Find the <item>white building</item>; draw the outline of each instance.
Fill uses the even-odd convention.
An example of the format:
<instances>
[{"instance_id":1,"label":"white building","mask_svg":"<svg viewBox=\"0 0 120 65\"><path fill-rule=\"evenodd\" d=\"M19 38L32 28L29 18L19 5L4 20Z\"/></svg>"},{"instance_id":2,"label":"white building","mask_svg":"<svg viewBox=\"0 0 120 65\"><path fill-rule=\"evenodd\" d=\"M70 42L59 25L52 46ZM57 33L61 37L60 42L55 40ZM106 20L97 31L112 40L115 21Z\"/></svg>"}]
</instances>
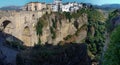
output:
<instances>
[{"instance_id":1,"label":"white building","mask_svg":"<svg viewBox=\"0 0 120 65\"><path fill-rule=\"evenodd\" d=\"M57 11L61 10L62 6L62 0L54 0L54 3L52 5L52 11L55 12L59 12Z\"/></svg>"},{"instance_id":2,"label":"white building","mask_svg":"<svg viewBox=\"0 0 120 65\"><path fill-rule=\"evenodd\" d=\"M62 11L65 12L70 12L71 3L70 5L70 3L66 3L62 5Z\"/></svg>"},{"instance_id":3,"label":"white building","mask_svg":"<svg viewBox=\"0 0 120 65\"><path fill-rule=\"evenodd\" d=\"M70 12L74 12L80 9L78 6L71 6L70 8Z\"/></svg>"},{"instance_id":4,"label":"white building","mask_svg":"<svg viewBox=\"0 0 120 65\"><path fill-rule=\"evenodd\" d=\"M73 12L78 10L83 7L83 5L79 3L73 2L71 3L66 3L62 5L62 11L65 12Z\"/></svg>"}]
</instances>

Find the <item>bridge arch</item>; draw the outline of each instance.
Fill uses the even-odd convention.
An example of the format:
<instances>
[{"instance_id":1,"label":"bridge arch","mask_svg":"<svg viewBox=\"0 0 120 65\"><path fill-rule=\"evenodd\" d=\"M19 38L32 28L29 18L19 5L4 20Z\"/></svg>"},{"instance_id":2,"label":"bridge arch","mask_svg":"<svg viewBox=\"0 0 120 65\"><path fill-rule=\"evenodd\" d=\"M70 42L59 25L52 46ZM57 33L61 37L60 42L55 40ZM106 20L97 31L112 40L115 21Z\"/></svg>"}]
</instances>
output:
<instances>
[{"instance_id":1,"label":"bridge arch","mask_svg":"<svg viewBox=\"0 0 120 65\"><path fill-rule=\"evenodd\" d=\"M23 38L24 45L29 46L31 46L32 42L31 44L31 35L30 28L27 26L25 26L22 33L23 33L22 36L22 40Z\"/></svg>"},{"instance_id":2,"label":"bridge arch","mask_svg":"<svg viewBox=\"0 0 120 65\"><path fill-rule=\"evenodd\" d=\"M13 23L9 20L4 20L1 25L1 30L6 33L8 34L12 34L14 27Z\"/></svg>"}]
</instances>

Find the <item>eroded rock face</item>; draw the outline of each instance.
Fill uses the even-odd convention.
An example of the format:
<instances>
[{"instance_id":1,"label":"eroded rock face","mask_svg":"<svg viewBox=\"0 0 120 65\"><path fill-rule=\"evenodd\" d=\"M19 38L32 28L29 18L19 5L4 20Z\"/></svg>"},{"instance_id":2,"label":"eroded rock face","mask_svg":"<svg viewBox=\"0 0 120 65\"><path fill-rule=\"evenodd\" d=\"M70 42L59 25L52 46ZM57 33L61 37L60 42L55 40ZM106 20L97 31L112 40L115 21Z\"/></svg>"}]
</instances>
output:
<instances>
[{"instance_id":1,"label":"eroded rock face","mask_svg":"<svg viewBox=\"0 0 120 65\"><path fill-rule=\"evenodd\" d=\"M117 26L120 25L120 15L114 18L110 21L111 25L112 30L113 29Z\"/></svg>"},{"instance_id":2,"label":"eroded rock face","mask_svg":"<svg viewBox=\"0 0 120 65\"><path fill-rule=\"evenodd\" d=\"M41 41L43 45L45 43L47 42L55 45L59 43L61 41L66 41L63 39L69 35L75 35L76 33L79 34L75 36L76 40L75 38L75 42L79 43L83 41L82 40L86 38L87 34L87 29L82 30L84 31L79 31L79 29L86 25L88 23L88 19L86 14L81 15L81 16L76 19L72 18L70 22L68 19L64 18L60 19L60 20L59 22L59 17L55 17L57 16L55 14L51 14L48 19L47 21L49 22L48 26L43 28L43 33L41 37ZM52 35L53 35L50 31L50 27L54 26L53 25L53 21L51 21L56 19L54 18L58 19L56 21L56 26L57 26L55 30L56 38L54 39L52 39ZM73 23L77 22L77 27L76 29L76 25Z\"/></svg>"},{"instance_id":3,"label":"eroded rock face","mask_svg":"<svg viewBox=\"0 0 120 65\"><path fill-rule=\"evenodd\" d=\"M0 19L0 25L1 25L5 22L9 22L9 24L5 27L4 32L14 36L22 41L23 41L24 45L29 46L34 46L34 44L38 42L38 35L37 37L35 26L39 18L44 17L44 13L40 12L26 12L22 11L24 12L4 12L0 14L1 18ZM44 44L47 42L51 44L55 44L55 45L61 41L67 41L63 39L69 35L76 35L75 34L83 25L87 24L88 20L87 15L85 14L83 14L79 17L75 19L76 18L71 18L71 21L68 20L70 19L65 19L67 18L63 15L59 15L54 13L50 14L47 15L45 21L49 24L46 26L44 26L41 37L40 35L41 41L41 43ZM73 36L78 39L75 39L81 41L82 38L82 40L87 36L87 32L83 32L82 36L80 38L78 34L77 38L76 36ZM54 34L52 33L51 32L50 28L52 27L53 27L54 32ZM27 33L25 35L26 27L29 29ZM55 28L52 26L56 25L56 28ZM55 36L54 40L53 37L53 36ZM52 22L54 21L55 23ZM0 30L2 29L1 27ZM84 31L86 31L85 29Z\"/></svg>"}]
</instances>

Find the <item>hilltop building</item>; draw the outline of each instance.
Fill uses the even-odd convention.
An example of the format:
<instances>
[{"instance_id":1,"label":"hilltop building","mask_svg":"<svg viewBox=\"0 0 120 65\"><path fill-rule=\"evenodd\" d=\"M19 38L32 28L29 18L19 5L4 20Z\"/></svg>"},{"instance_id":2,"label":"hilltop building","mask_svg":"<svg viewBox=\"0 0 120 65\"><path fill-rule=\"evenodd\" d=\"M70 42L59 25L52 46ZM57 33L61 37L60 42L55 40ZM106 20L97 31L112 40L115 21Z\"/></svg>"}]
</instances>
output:
<instances>
[{"instance_id":1,"label":"hilltop building","mask_svg":"<svg viewBox=\"0 0 120 65\"><path fill-rule=\"evenodd\" d=\"M52 11L55 12L61 11L62 5L62 0L54 0L54 3L52 5Z\"/></svg>"},{"instance_id":2,"label":"hilltop building","mask_svg":"<svg viewBox=\"0 0 120 65\"><path fill-rule=\"evenodd\" d=\"M73 2L69 3L71 2L67 3L66 3L62 5L62 11L65 12L73 12L79 10L81 8L83 8L83 5L79 3Z\"/></svg>"},{"instance_id":3,"label":"hilltop building","mask_svg":"<svg viewBox=\"0 0 120 65\"><path fill-rule=\"evenodd\" d=\"M73 12L79 10L81 8L83 8L83 5L79 3L75 2L71 2L70 4L70 2L66 3L62 3L62 0L54 0L54 3L52 5L52 11L55 12L61 11L64 12Z\"/></svg>"},{"instance_id":4,"label":"hilltop building","mask_svg":"<svg viewBox=\"0 0 120 65\"><path fill-rule=\"evenodd\" d=\"M55 1L51 4L42 3L38 2L32 2L28 3L24 6L22 10L25 11L43 11L52 12L50 11L55 12L74 12L84 7L84 5L80 3L74 2L62 3L62 0L53 0Z\"/></svg>"},{"instance_id":5,"label":"hilltop building","mask_svg":"<svg viewBox=\"0 0 120 65\"><path fill-rule=\"evenodd\" d=\"M35 2L29 2L31 3L27 3L23 8L24 11L42 11L40 10L46 9L46 4L45 3Z\"/></svg>"}]
</instances>

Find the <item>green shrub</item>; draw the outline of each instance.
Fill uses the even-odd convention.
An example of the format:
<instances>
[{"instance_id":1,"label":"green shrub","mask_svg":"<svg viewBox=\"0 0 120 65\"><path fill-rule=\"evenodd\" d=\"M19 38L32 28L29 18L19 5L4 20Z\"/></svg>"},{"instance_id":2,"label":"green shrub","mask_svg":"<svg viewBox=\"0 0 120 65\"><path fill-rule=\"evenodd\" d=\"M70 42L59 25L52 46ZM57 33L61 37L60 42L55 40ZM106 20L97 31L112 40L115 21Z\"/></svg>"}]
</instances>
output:
<instances>
[{"instance_id":1,"label":"green shrub","mask_svg":"<svg viewBox=\"0 0 120 65\"><path fill-rule=\"evenodd\" d=\"M107 30L108 32L112 32L114 28L114 26L112 25L114 25L111 21L112 19L116 17L120 14L119 11L120 10L115 10L112 12L110 12L108 18L106 22L107 24L106 23Z\"/></svg>"},{"instance_id":2,"label":"green shrub","mask_svg":"<svg viewBox=\"0 0 120 65\"><path fill-rule=\"evenodd\" d=\"M53 18L52 20L52 24L53 22L52 27L56 29L57 27L57 20L55 16L55 21Z\"/></svg>"},{"instance_id":3,"label":"green shrub","mask_svg":"<svg viewBox=\"0 0 120 65\"><path fill-rule=\"evenodd\" d=\"M42 29L44 25L43 23L44 21L40 19L39 20L37 23L36 28L37 35L40 35L38 36L42 35Z\"/></svg>"},{"instance_id":4,"label":"green shrub","mask_svg":"<svg viewBox=\"0 0 120 65\"><path fill-rule=\"evenodd\" d=\"M71 20L72 16L70 12L64 12L66 19L70 20L68 21L71 22Z\"/></svg>"},{"instance_id":5,"label":"green shrub","mask_svg":"<svg viewBox=\"0 0 120 65\"><path fill-rule=\"evenodd\" d=\"M111 33L110 42L111 43L109 43L107 51L105 52L103 65L119 65L120 63L120 26L119 26Z\"/></svg>"},{"instance_id":6,"label":"green shrub","mask_svg":"<svg viewBox=\"0 0 120 65\"><path fill-rule=\"evenodd\" d=\"M43 31L43 27L46 26L47 26L48 22L46 20L46 15L45 15L39 19L36 26L36 32L39 37L37 38L39 38L38 41L39 45L41 43L40 36L42 35Z\"/></svg>"},{"instance_id":7,"label":"green shrub","mask_svg":"<svg viewBox=\"0 0 120 65\"><path fill-rule=\"evenodd\" d=\"M72 36L72 35L67 35L64 39L64 40L68 40L73 37Z\"/></svg>"},{"instance_id":8,"label":"green shrub","mask_svg":"<svg viewBox=\"0 0 120 65\"><path fill-rule=\"evenodd\" d=\"M87 36L86 43L88 43L88 47L89 51L96 57L93 59L99 59L97 58L101 59L100 58L96 56L100 56L102 52L103 44L104 42L105 44L105 37L104 32L105 34L105 23L104 22L96 21L89 21L88 28L88 32ZM93 36L92 33L91 27L94 27L95 28L94 32L95 32Z\"/></svg>"},{"instance_id":9,"label":"green shrub","mask_svg":"<svg viewBox=\"0 0 120 65\"><path fill-rule=\"evenodd\" d=\"M52 39L55 39L56 38L56 34L54 28L52 27L50 27L50 31L52 35Z\"/></svg>"}]
</instances>

